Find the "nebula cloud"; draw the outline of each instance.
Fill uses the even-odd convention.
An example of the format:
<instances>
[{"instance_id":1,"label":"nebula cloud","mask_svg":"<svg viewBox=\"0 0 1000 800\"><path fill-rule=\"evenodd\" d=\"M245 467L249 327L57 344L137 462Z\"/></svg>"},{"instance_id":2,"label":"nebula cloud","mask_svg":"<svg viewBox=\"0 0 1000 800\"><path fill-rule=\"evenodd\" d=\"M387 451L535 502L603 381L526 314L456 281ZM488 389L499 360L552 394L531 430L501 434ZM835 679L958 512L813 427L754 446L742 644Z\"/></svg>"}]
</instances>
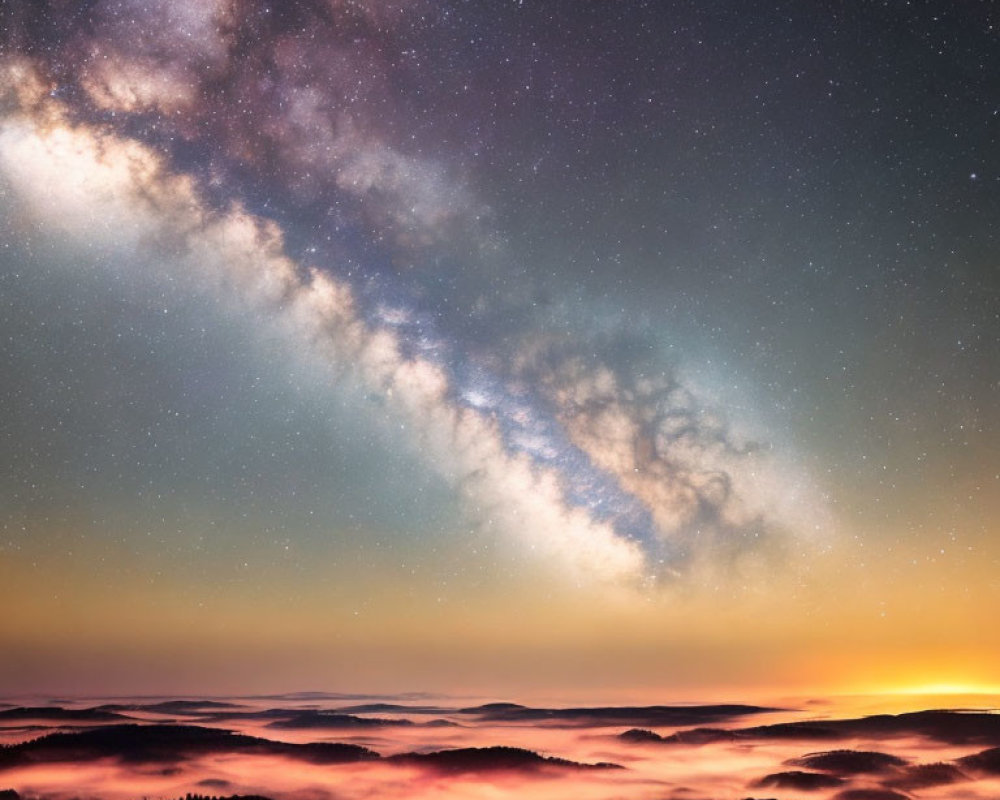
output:
<instances>
[{"instance_id":1,"label":"nebula cloud","mask_svg":"<svg viewBox=\"0 0 1000 800\"><path fill-rule=\"evenodd\" d=\"M428 454L428 465L442 472L490 522L525 540L532 547L612 580L638 571L642 557L633 546L617 537L612 528L565 504L558 473L535 466L524 456L507 452L495 421L451 401L449 382L441 367L424 359L403 356L397 335L389 328L373 328L360 316L351 288L315 267L304 273L284 255L279 230L237 208L219 214L200 203L190 181L167 172L157 156L139 144L63 123L41 129L32 119L9 118L0 135L5 174L38 223L77 239L79 245L99 235L108 248L145 248L167 239L184 249L178 277L219 289L281 320L291 338L290 347L308 346L320 354L333 370L350 375L390 404L396 417L412 428ZM38 80L12 67L13 80L20 89ZM46 106L45 116L51 124L60 112Z\"/></svg>"},{"instance_id":2,"label":"nebula cloud","mask_svg":"<svg viewBox=\"0 0 1000 800\"><path fill-rule=\"evenodd\" d=\"M475 310L429 292L434 277L398 275L400 265L435 262L491 247L488 204L475 195L459 166L447 166L428 149L409 97L426 77L408 39L443 12L421 2L256 3L249 0L177 1L103 0L73 13L56 1L22 9L12 28L15 42L46 30L50 46L6 58L0 158L5 181L40 231L110 253L161 252L168 274L261 315L283 338L289 352L305 353L376 398L399 434L452 489L476 524L568 568L570 574L639 585L682 574L691 561L754 550L766 543L807 536L804 519L821 517L808 479L789 482L766 442L742 437L665 362L641 372L589 340L560 344L542 324L524 329L513 354L489 334L517 304L484 283L492 308ZM478 318L483 326L467 348L455 333ZM358 266L357 252L367 253L392 269Z\"/></svg>"}]
</instances>

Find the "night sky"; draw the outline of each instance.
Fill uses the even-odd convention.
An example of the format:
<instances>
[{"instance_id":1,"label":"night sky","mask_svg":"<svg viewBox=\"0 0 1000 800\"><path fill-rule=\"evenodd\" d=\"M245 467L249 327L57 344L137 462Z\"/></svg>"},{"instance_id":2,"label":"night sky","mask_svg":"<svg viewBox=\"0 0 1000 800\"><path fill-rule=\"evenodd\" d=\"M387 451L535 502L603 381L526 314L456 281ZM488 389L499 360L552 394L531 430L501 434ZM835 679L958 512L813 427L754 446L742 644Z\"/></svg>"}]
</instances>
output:
<instances>
[{"instance_id":1,"label":"night sky","mask_svg":"<svg viewBox=\"0 0 1000 800\"><path fill-rule=\"evenodd\" d=\"M11 0L0 12L0 680L8 691L627 691L711 695L768 689L848 690L995 684L1000 662L1000 401L1000 58L998 13L991 2L730 2L366 0Z\"/></svg>"}]
</instances>

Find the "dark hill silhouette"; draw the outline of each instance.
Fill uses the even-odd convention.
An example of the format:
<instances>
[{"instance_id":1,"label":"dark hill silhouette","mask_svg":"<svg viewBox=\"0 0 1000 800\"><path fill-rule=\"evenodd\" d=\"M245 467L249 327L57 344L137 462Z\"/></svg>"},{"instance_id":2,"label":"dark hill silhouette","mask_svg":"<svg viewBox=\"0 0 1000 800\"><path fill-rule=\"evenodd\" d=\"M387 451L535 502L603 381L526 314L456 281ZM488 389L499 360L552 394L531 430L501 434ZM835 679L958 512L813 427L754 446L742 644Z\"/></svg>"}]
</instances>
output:
<instances>
[{"instance_id":1,"label":"dark hill silhouette","mask_svg":"<svg viewBox=\"0 0 1000 800\"><path fill-rule=\"evenodd\" d=\"M878 715L848 720L822 720L780 723L736 729L702 728L681 731L665 736L653 735L642 737L630 731L621 736L625 741L640 742L654 742L658 740L666 744L701 744L745 740L792 740L833 741L856 738L878 738L919 735L949 744L1000 744L1000 715L984 712L934 710L893 715ZM644 723L649 724L671 724L667 723Z\"/></svg>"},{"instance_id":2,"label":"dark hill silhouette","mask_svg":"<svg viewBox=\"0 0 1000 800\"><path fill-rule=\"evenodd\" d=\"M347 706L336 709L338 713L360 714L365 713L401 713L417 715L437 715L451 713L455 713L455 709L449 709L444 707L424 705L418 706L410 706L392 703L379 702Z\"/></svg>"},{"instance_id":3,"label":"dark hill silhouette","mask_svg":"<svg viewBox=\"0 0 1000 800\"><path fill-rule=\"evenodd\" d=\"M203 722L241 721L245 720L258 721L263 721L285 719L290 719L300 714L323 713L313 710L307 710L291 708L272 708L261 710L251 711L229 710L215 710L203 712L197 712L197 717Z\"/></svg>"},{"instance_id":4,"label":"dark hill silhouette","mask_svg":"<svg viewBox=\"0 0 1000 800\"><path fill-rule=\"evenodd\" d=\"M533 708L513 703L499 702L457 709L426 705L414 706L384 702L353 705L330 711L316 709L278 708L255 711L235 703L210 700L187 700L182 699L150 703L124 703L106 704L88 709L68 709L60 707L12 708L0 710L0 720L20 721L34 719L54 721L99 723L133 721L125 712L141 712L190 717L192 722L209 724L243 720L271 721L275 729L344 728L415 724L408 720L354 716L358 714L391 713L414 715L432 715L457 714L473 716L480 722L546 723L571 727L606 726L684 726L726 721L740 716L769 712L775 709L743 705L668 706L569 708L559 709ZM434 725L454 724L446 720L437 720Z\"/></svg>"},{"instance_id":5,"label":"dark hill silhouette","mask_svg":"<svg viewBox=\"0 0 1000 800\"><path fill-rule=\"evenodd\" d=\"M681 726L723 721L741 716L777 711L777 709L743 705L670 706L570 708L556 709L532 708L510 703L492 703L481 706L461 709L458 713L473 715L486 722L547 722L573 727L626 726Z\"/></svg>"},{"instance_id":6,"label":"dark hill silhouette","mask_svg":"<svg viewBox=\"0 0 1000 800\"><path fill-rule=\"evenodd\" d=\"M808 754L800 758L789 760L790 764L842 775L881 773L907 766L908 762L896 756L880 752L848 750L835 750Z\"/></svg>"},{"instance_id":7,"label":"dark hill silhouette","mask_svg":"<svg viewBox=\"0 0 1000 800\"><path fill-rule=\"evenodd\" d=\"M465 748L425 753L408 753L390 757L386 760L390 762L423 766L442 772L529 771L550 767L565 769L622 769L619 765L606 763L584 764L560 758L544 757L533 751L514 747L486 747L482 748Z\"/></svg>"},{"instance_id":8,"label":"dark hill silhouette","mask_svg":"<svg viewBox=\"0 0 1000 800\"><path fill-rule=\"evenodd\" d=\"M854 720L838 721L824 724L844 736L891 736L916 734L953 744L978 743L1000 743L1000 716L991 713L954 710L931 710L895 715L877 715Z\"/></svg>"},{"instance_id":9,"label":"dark hill silhouette","mask_svg":"<svg viewBox=\"0 0 1000 800\"><path fill-rule=\"evenodd\" d=\"M230 709L237 709L246 707L234 703L228 702L208 700L192 700L178 699L146 704L106 704L98 707L94 710L111 711L140 711L164 714L200 715L209 712Z\"/></svg>"},{"instance_id":10,"label":"dark hill silhouette","mask_svg":"<svg viewBox=\"0 0 1000 800\"><path fill-rule=\"evenodd\" d=\"M298 744L275 741L214 728L188 725L146 725L131 724L105 726L72 733L52 733L31 741L0 748L0 770L50 763L78 763L103 758L114 758L129 764L174 764L197 756L228 754L279 756L315 764L335 764L379 760L379 753L357 745L321 742ZM546 757L529 750L509 747L488 747L446 750L429 753L405 753L383 760L387 763L412 764L447 772L496 771L531 771L546 767L569 769L619 769L615 764L583 764L559 758Z\"/></svg>"},{"instance_id":11,"label":"dark hill silhouette","mask_svg":"<svg viewBox=\"0 0 1000 800\"><path fill-rule=\"evenodd\" d=\"M797 771L788 771L768 775L753 783L754 787L761 788L791 789L795 790L810 791L828 788L835 788L843 785L845 781L839 777L825 773Z\"/></svg>"},{"instance_id":12,"label":"dark hill silhouette","mask_svg":"<svg viewBox=\"0 0 1000 800\"><path fill-rule=\"evenodd\" d=\"M239 711L199 714L191 713L195 717L194 721L206 724L227 723L236 723L249 720L268 722L267 727L275 729L297 730L302 729L341 729L370 728L394 726L409 726L418 724L406 719L377 717L362 717L337 711L290 709L275 708L259 711L244 712Z\"/></svg>"},{"instance_id":13,"label":"dark hill silhouette","mask_svg":"<svg viewBox=\"0 0 1000 800\"><path fill-rule=\"evenodd\" d=\"M661 743L665 741L664 737L651 731L644 729L634 728L619 734L619 738L630 743L643 743L648 742L657 743Z\"/></svg>"},{"instance_id":14,"label":"dark hill silhouette","mask_svg":"<svg viewBox=\"0 0 1000 800\"><path fill-rule=\"evenodd\" d=\"M970 780L968 776L952 764L942 763L913 765L907 768L902 775L884 782L889 787L907 790L928 788L936 786L947 785Z\"/></svg>"},{"instance_id":15,"label":"dark hill silhouette","mask_svg":"<svg viewBox=\"0 0 1000 800\"><path fill-rule=\"evenodd\" d=\"M297 712L285 719L276 720L267 724L268 728L293 730L298 729L334 729L357 728L371 728L393 726L412 726L413 722L403 719L371 718L331 712L309 710Z\"/></svg>"},{"instance_id":16,"label":"dark hill silhouette","mask_svg":"<svg viewBox=\"0 0 1000 800\"><path fill-rule=\"evenodd\" d=\"M71 733L53 733L31 741L0 748L0 769L50 762L77 762L110 757L133 763L160 762L176 762L198 755L237 753L263 755L278 755L318 764L331 764L372 760L380 757L377 753L356 745L332 743L289 744L230 732L218 729L184 725L113 725Z\"/></svg>"},{"instance_id":17,"label":"dark hill silhouette","mask_svg":"<svg viewBox=\"0 0 1000 800\"><path fill-rule=\"evenodd\" d=\"M873 789L864 788L860 789L850 789L840 792L834 796L834 800L910 800L909 796L895 791L883 789Z\"/></svg>"},{"instance_id":18,"label":"dark hill silhouette","mask_svg":"<svg viewBox=\"0 0 1000 800\"><path fill-rule=\"evenodd\" d=\"M698 745L736 741L747 731L755 731L759 729L732 730L700 727L680 731L667 735L661 735L645 729L631 729L621 734L617 737L629 743L652 743Z\"/></svg>"},{"instance_id":19,"label":"dark hill silhouette","mask_svg":"<svg viewBox=\"0 0 1000 800\"><path fill-rule=\"evenodd\" d=\"M984 772L993 775L1000 775L1000 747L995 747L975 754L958 759L957 763L964 767L980 772Z\"/></svg>"},{"instance_id":20,"label":"dark hill silhouette","mask_svg":"<svg viewBox=\"0 0 1000 800\"><path fill-rule=\"evenodd\" d=\"M494 702L478 706L459 709L459 713L474 714L502 713L513 712L527 709L527 707L519 704L508 702Z\"/></svg>"},{"instance_id":21,"label":"dark hill silhouette","mask_svg":"<svg viewBox=\"0 0 1000 800\"><path fill-rule=\"evenodd\" d=\"M571 727L628 725L633 726L673 726L696 725L723 721L742 716L776 711L777 709L735 704L721 705L625 707L536 708L508 702L494 702L476 706L457 708L427 705L410 706L396 703L377 702L339 707L337 713L354 714L376 713L381 714L439 715L451 714L473 716L480 722L507 722L520 723L543 722Z\"/></svg>"}]
</instances>

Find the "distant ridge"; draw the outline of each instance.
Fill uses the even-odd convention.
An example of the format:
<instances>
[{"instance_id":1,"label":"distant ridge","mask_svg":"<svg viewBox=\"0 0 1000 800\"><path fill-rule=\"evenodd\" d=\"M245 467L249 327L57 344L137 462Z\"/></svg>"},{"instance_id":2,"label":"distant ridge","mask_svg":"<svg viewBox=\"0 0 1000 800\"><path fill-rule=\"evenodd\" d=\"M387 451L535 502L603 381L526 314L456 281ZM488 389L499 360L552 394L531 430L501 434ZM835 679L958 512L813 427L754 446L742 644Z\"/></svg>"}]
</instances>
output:
<instances>
[{"instance_id":1,"label":"distant ridge","mask_svg":"<svg viewBox=\"0 0 1000 800\"><path fill-rule=\"evenodd\" d=\"M456 772L511 770L536 770L542 767L573 769L612 769L620 767L610 763L584 764L564 759L543 756L530 750L507 747L464 748L424 753L406 753L382 759L380 754L359 745L321 742L299 744L275 741L214 728L186 725L145 725L130 724L105 726L71 733L52 733L27 742L0 748L0 770L50 763L74 763L102 758L116 758L131 764L180 762L189 758L213 754L239 754L251 756L281 756L314 764L340 764L381 760L386 763L423 765L438 770Z\"/></svg>"},{"instance_id":2,"label":"distant ridge","mask_svg":"<svg viewBox=\"0 0 1000 800\"><path fill-rule=\"evenodd\" d=\"M661 742L667 744L706 744L717 742L776 739L795 740L833 741L858 737L874 737L918 735L950 744L1000 744L1000 715L987 712L977 712L942 710L931 710L893 715L884 714L845 720L800 721L733 729L701 728L680 731L664 736L648 731L631 730L619 735L622 740L633 742Z\"/></svg>"}]
</instances>

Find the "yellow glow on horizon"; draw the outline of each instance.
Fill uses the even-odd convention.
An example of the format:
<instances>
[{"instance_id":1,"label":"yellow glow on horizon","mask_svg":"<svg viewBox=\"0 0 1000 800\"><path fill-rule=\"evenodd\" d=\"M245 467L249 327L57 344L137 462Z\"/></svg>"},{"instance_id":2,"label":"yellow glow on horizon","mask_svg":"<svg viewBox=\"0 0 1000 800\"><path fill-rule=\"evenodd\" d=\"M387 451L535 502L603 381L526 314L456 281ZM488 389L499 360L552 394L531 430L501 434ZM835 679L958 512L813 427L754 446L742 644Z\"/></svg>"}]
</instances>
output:
<instances>
[{"instance_id":1,"label":"yellow glow on horizon","mask_svg":"<svg viewBox=\"0 0 1000 800\"><path fill-rule=\"evenodd\" d=\"M1000 695L1000 685L992 685L973 683L940 682L897 687L881 690L885 694L918 695Z\"/></svg>"}]
</instances>

